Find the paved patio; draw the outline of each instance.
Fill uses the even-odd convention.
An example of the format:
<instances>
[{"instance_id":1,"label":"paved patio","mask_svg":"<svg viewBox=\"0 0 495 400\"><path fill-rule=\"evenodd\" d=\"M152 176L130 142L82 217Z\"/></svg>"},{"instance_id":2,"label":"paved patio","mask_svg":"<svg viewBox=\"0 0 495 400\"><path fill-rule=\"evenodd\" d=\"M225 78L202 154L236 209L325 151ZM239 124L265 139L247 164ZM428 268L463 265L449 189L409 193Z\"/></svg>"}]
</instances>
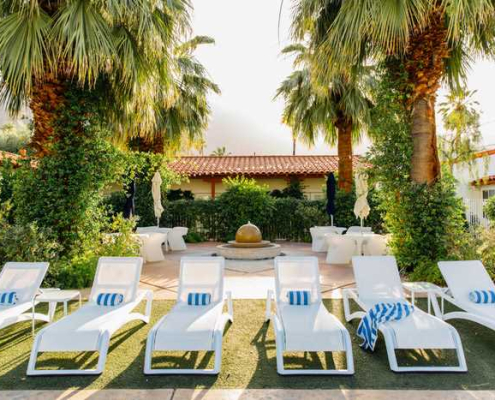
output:
<instances>
[{"instance_id":1,"label":"paved patio","mask_svg":"<svg viewBox=\"0 0 495 400\"><path fill-rule=\"evenodd\" d=\"M220 243L207 242L196 244L188 244L187 251L169 252L165 254L166 261L145 264L141 279L141 287L153 290L155 299L176 299L181 256L210 256L216 253L216 246ZM226 290L231 291L234 299L265 299L267 290L274 289L274 273L273 260L248 261L226 260ZM326 253L316 253L312 251L310 244L302 243L279 242L282 247L282 252L288 256L317 256L319 261L323 298L339 298L341 294L341 289L354 285L352 269L350 265L330 265L326 263Z\"/></svg>"}]
</instances>

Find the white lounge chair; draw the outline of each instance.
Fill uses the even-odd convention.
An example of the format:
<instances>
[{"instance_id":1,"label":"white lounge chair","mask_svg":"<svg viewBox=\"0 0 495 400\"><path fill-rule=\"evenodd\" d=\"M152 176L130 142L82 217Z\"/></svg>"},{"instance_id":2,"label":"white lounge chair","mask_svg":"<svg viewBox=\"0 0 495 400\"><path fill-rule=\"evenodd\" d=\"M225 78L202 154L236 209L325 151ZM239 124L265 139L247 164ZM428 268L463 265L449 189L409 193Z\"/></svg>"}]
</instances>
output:
<instances>
[{"instance_id":1,"label":"white lounge chair","mask_svg":"<svg viewBox=\"0 0 495 400\"><path fill-rule=\"evenodd\" d=\"M347 229L346 234L366 233L372 233L372 228L370 227L352 226Z\"/></svg>"},{"instance_id":2,"label":"white lounge chair","mask_svg":"<svg viewBox=\"0 0 495 400\"><path fill-rule=\"evenodd\" d=\"M185 241L183 237L183 236L187 235L188 231L188 227L174 227L171 232L168 233L168 243L171 251L179 251L186 250L187 248Z\"/></svg>"},{"instance_id":3,"label":"white lounge chair","mask_svg":"<svg viewBox=\"0 0 495 400\"><path fill-rule=\"evenodd\" d=\"M223 257L183 257L181 261L180 277L177 302L171 311L157 322L148 335L146 349L144 374L218 374L221 368L223 335L225 327L228 321L233 322L233 308L231 294L227 291L227 312L224 312L225 299L224 294L224 267L225 261ZM215 356L213 369L166 369L152 368L153 353L159 351L213 351ZM201 306L188 305L188 297L189 293L206 293L211 295L211 301L209 305Z\"/></svg>"},{"instance_id":4,"label":"white lounge chair","mask_svg":"<svg viewBox=\"0 0 495 400\"><path fill-rule=\"evenodd\" d=\"M49 322L53 309L46 315L32 312L33 301L37 293L49 267L49 263L43 262L7 262L0 273L0 292L15 292L17 297L16 305L0 305L0 329L7 327L16 323L34 319Z\"/></svg>"},{"instance_id":5,"label":"white lounge chair","mask_svg":"<svg viewBox=\"0 0 495 400\"><path fill-rule=\"evenodd\" d=\"M327 235L326 238L328 242L328 250L326 260L327 264L350 264L352 257L356 254L357 250L356 242L353 238L347 237L344 235Z\"/></svg>"},{"instance_id":6,"label":"white lounge chair","mask_svg":"<svg viewBox=\"0 0 495 400\"><path fill-rule=\"evenodd\" d=\"M342 228L330 226L316 226L310 228L310 232L312 239L312 251L317 252L325 252L328 248L328 244L325 235L330 234L341 235L345 230L345 228Z\"/></svg>"},{"instance_id":7,"label":"white lounge chair","mask_svg":"<svg viewBox=\"0 0 495 400\"><path fill-rule=\"evenodd\" d=\"M273 320L276 342L277 372L282 375L349 375L354 373L354 367L351 342L349 333L340 321L326 309L322 301L318 261L317 257L275 257L275 314L271 310L271 301L274 294L269 290L267 301L265 320ZM346 353L346 369L335 370L295 369L285 369L283 355L287 352L307 352L311 351L332 352L337 352L341 351ZM306 306L289 305L288 292L295 290L310 291L311 303Z\"/></svg>"},{"instance_id":8,"label":"white lounge chair","mask_svg":"<svg viewBox=\"0 0 495 400\"><path fill-rule=\"evenodd\" d=\"M104 368L111 336L128 322L138 320L148 323L151 314L152 294L150 290L137 290L143 262L142 258L136 257L121 258L113 257L103 257L99 259L93 285L88 303L73 313L61 319L41 330L36 336L31 353L27 371L27 375L94 375L102 373ZM55 370L43 369L36 369L37 356L39 352L99 352L99 357L96 369L59 369ZM105 306L97 304L98 295L104 293L117 293L123 295L123 303L117 306ZM146 300L146 309L144 315L133 311L144 300Z\"/></svg>"},{"instance_id":9,"label":"white lounge chair","mask_svg":"<svg viewBox=\"0 0 495 400\"><path fill-rule=\"evenodd\" d=\"M477 304L469 300L469 292L476 290L491 290L495 291L495 286L483 265L480 261L450 261L437 263L448 286L451 296L442 291L435 293L441 298L461 309L461 310L445 313L443 307L441 311L436 300L433 304L435 314L445 320L456 319L462 319L472 321L480 324L495 331L495 304Z\"/></svg>"},{"instance_id":10,"label":"white lounge chair","mask_svg":"<svg viewBox=\"0 0 495 400\"><path fill-rule=\"evenodd\" d=\"M466 372L467 368L461 341L455 328L438 318L427 313L416 307L414 312L406 318L382 324L378 327L384 338L391 370L397 372ZM345 317L347 321L357 318L362 318L368 310L378 303L395 301L406 302L396 262L394 256L376 256L372 257L353 257L353 266L357 289L344 289L343 296ZM402 349L456 349L459 366L398 366L395 351ZM350 312L350 299L354 300L363 311Z\"/></svg>"}]
</instances>

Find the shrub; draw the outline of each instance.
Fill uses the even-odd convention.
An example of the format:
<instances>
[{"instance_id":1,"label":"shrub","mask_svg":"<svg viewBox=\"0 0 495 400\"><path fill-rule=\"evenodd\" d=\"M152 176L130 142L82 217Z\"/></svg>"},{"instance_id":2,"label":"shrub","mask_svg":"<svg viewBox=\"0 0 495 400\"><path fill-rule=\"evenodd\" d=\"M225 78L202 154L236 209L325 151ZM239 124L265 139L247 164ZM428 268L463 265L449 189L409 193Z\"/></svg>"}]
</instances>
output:
<instances>
[{"instance_id":1,"label":"shrub","mask_svg":"<svg viewBox=\"0 0 495 400\"><path fill-rule=\"evenodd\" d=\"M495 195L494 197L490 197L485 203L484 207L483 208L484 213L489 220L491 221L495 221Z\"/></svg>"},{"instance_id":2,"label":"shrub","mask_svg":"<svg viewBox=\"0 0 495 400\"><path fill-rule=\"evenodd\" d=\"M273 215L274 207L274 200L268 193L267 187L259 185L254 179L249 179L242 176L237 178L228 178L223 181L227 190L218 197L219 211L219 216L221 232L221 238L224 240L232 240L235 236L237 229L242 225L250 222L261 227L268 224Z\"/></svg>"}]
</instances>

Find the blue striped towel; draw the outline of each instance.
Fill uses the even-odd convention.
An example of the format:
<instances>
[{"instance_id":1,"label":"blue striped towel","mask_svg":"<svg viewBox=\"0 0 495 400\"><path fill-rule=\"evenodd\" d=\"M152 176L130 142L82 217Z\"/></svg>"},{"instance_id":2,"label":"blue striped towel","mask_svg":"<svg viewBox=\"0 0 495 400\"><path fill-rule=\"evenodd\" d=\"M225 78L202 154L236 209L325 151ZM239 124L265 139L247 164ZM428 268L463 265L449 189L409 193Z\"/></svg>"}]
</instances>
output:
<instances>
[{"instance_id":1,"label":"blue striped towel","mask_svg":"<svg viewBox=\"0 0 495 400\"><path fill-rule=\"evenodd\" d=\"M287 296L289 300L289 304L291 305L300 306L306 306L310 304L310 292L308 291L288 291Z\"/></svg>"},{"instance_id":2,"label":"blue striped towel","mask_svg":"<svg viewBox=\"0 0 495 400\"><path fill-rule=\"evenodd\" d=\"M102 306L116 306L120 305L123 301L125 297L121 294L117 293L100 293L97 297L97 305Z\"/></svg>"},{"instance_id":3,"label":"blue striped towel","mask_svg":"<svg viewBox=\"0 0 495 400\"><path fill-rule=\"evenodd\" d=\"M189 293L188 295L188 299L187 301L188 305L197 306L202 306L209 305L211 302L211 294L207 293Z\"/></svg>"},{"instance_id":4,"label":"blue striped towel","mask_svg":"<svg viewBox=\"0 0 495 400\"><path fill-rule=\"evenodd\" d=\"M17 303L18 299L16 292L12 291L13 292L1 292L0 295L0 305L14 305Z\"/></svg>"},{"instance_id":5,"label":"blue striped towel","mask_svg":"<svg viewBox=\"0 0 495 400\"><path fill-rule=\"evenodd\" d=\"M495 291L491 290L474 290L469 293L469 300L477 304L491 304L495 303Z\"/></svg>"},{"instance_id":6,"label":"blue striped towel","mask_svg":"<svg viewBox=\"0 0 495 400\"><path fill-rule=\"evenodd\" d=\"M357 332L358 337L362 338L363 342L360 346L365 350L374 351L375 346L378 336L378 327L382 324L389 321L397 321L407 317L414 311L414 306L407 303L399 302L394 303L379 303L372 307L362 319L358 327Z\"/></svg>"}]
</instances>

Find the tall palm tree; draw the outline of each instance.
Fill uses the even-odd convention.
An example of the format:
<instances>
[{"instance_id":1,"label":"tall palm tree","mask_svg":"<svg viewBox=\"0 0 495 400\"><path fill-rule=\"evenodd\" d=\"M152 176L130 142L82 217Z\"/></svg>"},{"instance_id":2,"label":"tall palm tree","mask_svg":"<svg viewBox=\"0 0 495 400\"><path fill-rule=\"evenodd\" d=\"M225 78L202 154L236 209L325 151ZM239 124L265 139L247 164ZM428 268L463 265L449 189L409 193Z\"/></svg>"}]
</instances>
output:
<instances>
[{"instance_id":1,"label":"tall palm tree","mask_svg":"<svg viewBox=\"0 0 495 400\"><path fill-rule=\"evenodd\" d=\"M292 44L281 51L285 54L295 54L294 67L302 67L296 70L282 82L277 91L275 97L283 97L285 101L285 106L283 114L283 122L292 128L293 137L299 138L309 145L314 145L316 138L321 135L328 144L338 146L339 166L339 187L349 193L352 189L353 165L353 157L352 144L360 139L361 131L366 125L369 119L369 107L371 103L365 94L361 83L347 78L342 74L334 76L323 85L315 79L311 70L311 52L304 44Z\"/></svg>"},{"instance_id":2,"label":"tall palm tree","mask_svg":"<svg viewBox=\"0 0 495 400\"><path fill-rule=\"evenodd\" d=\"M399 59L404 65L407 75L407 86L411 116L411 134L414 148L412 158L411 178L417 183L434 183L440 176L440 167L436 141L435 108L436 93L443 79L447 80L451 86L457 86L465 76L466 68L473 53L493 56L495 49L495 5L494 1L478 0L461 1L450 0L296 0L294 19L294 34L296 38L306 37L308 26L315 26L312 46L317 52L318 68L323 75L334 69L338 71L372 61L380 61L389 58Z\"/></svg>"},{"instance_id":3,"label":"tall palm tree","mask_svg":"<svg viewBox=\"0 0 495 400\"><path fill-rule=\"evenodd\" d=\"M189 29L189 0L160 1L140 0L123 1L119 0L98 1L78 0L5 0L0 3L0 72L2 80L0 84L0 100L14 113L28 103L34 115L34 131L32 146L41 155L46 152L47 145L56 135L54 128L59 111L69 106L68 92L75 87L85 90L100 90L105 100L104 116L117 130L134 132L154 130L171 98L170 53L180 36Z\"/></svg>"},{"instance_id":4,"label":"tall palm tree","mask_svg":"<svg viewBox=\"0 0 495 400\"><path fill-rule=\"evenodd\" d=\"M177 44L173 52L169 64L174 81L169 88L169 98L163 106L158 107L159 111L155 115L156 123L153 129L144 130L137 137L140 150L158 153L175 152L181 149L186 142L190 147L203 140L203 134L207 126L211 111L208 101L208 94L213 93L220 94L220 89L209 77L203 65L195 58L194 53L199 46L206 44L213 44L215 40L206 36L196 36L188 40ZM128 139L125 131L120 139ZM131 131L131 137L135 136Z\"/></svg>"},{"instance_id":5,"label":"tall palm tree","mask_svg":"<svg viewBox=\"0 0 495 400\"><path fill-rule=\"evenodd\" d=\"M439 104L439 110L442 117L445 133L439 137L439 144L440 158L451 173L455 164L462 163L467 164L472 167L476 158L476 152L480 150L482 143L482 136L480 130L480 114L478 110L479 104L474 98L476 91L471 91L464 87L458 90L451 91L446 97L445 101Z\"/></svg>"}]
</instances>

